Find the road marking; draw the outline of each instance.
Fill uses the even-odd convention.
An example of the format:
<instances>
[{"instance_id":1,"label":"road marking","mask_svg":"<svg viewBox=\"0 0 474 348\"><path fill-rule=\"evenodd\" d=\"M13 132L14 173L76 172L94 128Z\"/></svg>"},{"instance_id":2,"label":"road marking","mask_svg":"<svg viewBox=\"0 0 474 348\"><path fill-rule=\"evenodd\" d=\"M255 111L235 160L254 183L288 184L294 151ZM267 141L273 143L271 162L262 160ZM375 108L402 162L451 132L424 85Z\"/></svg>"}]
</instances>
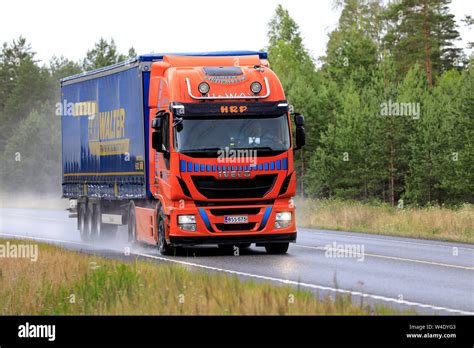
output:
<instances>
[{"instance_id":1,"label":"road marking","mask_svg":"<svg viewBox=\"0 0 474 348\"><path fill-rule=\"evenodd\" d=\"M208 266L190 262L172 259L166 257L130 251L130 255L134 255L174 263L215 271L270 281L274 282L302 287L339 293L382 301L416 307L427 308L436 311L444 311L449 313L467 315L474 315L474 312L467 311L445 307L404 300L400 300L396 298L392 298L384 296L365 293L362 292L324 286L308 283L304 283L297 281L279 278L260 275L244 272L225 269L216 267ZM89 246L89 245L77 242L71 241L58 240L47 238L31 237L29 236L0 233L0 236L27 237L24 239L29 239L41 241L50 241L54 242L75 244L83 246ZM119 252L117 250L111 249L107 250Z\"/></svg>"},{"instance_id":2,"label":"road marking","mask_svg":"<svg viewBox=\"0 0 474 348\"><path fill-rule=\"evenodd\" d=\"M130 254L180 264L200 268L226 273L260 279L281 283L320 290L324 290L339 293L347 294L353 296L359 296L365 298L370 298L376 300L418 307L427 308L438 311L445 311L451 313L467 315L474 315L474 312L467 311L432 305L416 302L387 297L379 295L375 295L361 292L324 286L308 283L304 283L292 280L260 275L244 272L231 270L183 261L153 255L134 252L131 251Z\"/></svg>"},{"instance_id":3,"label":"road marking","mask_svg":"<svg viewBox=\"0 0 474 348\"><path fill-rule=\"evenodd\" d=\"M398 238L411 238L409 237L399 237L386 235L387 239L369 237L356 235L359 232L354 232L354 235L350 235L345 233L340 233L335 230L324 230L325 232L315 232L318 231L324 231L322 230L318 230L310 228L301 228L300 227L301 231L307 230L311 234L317 234L322 235L328 237L329 234L336 236L342 236L350 238L362 239L378 241L385 242L393 242L411 244L428 246L443 247L463 249L471 251L474 251L474 249L466 246L458 246L456 242L445 242L452 244L447 244L425 243L412 241L398 240ZM363 231L359 233L364 233Z\"/></svg>"},{"instance_id":4,"label":"road marking","mask_svg":"<svg viewBox=\"0 0 474 348\"><path fill-rule=\"evenodd\" d=\"M400 261L419 263L446 267L462 269L474 271L474 267L463 266L457 265L447 264L429 261L405 258L376 254L368 253L364 252L363 255L372 257L388 259ZM320 250L333 250L337 251L337 249L331 248L321 247L311 246L299 244L292 244L297 247L306 248Z\"/></svg>"}]
</instances>

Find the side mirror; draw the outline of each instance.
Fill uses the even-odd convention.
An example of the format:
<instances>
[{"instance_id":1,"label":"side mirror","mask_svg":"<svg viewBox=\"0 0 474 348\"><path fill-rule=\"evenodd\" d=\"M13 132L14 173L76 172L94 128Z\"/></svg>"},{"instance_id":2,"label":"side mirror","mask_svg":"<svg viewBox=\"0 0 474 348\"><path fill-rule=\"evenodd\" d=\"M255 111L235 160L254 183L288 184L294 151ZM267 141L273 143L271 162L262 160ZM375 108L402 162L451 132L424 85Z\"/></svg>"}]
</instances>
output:
<instances>
[{"instance_id":1,"label":"side mirror","mask_svg":"<svg viewBox=\"0 0 474 348\"><path fill-rule=\"evenodd\" d=\"M297 127L296 130L296 137L295 141L296 145L295 149L301 149L305 144L305 131L304 127Z\"/></svg>"},{"instance_id":2,"label":"side mirror","mask_svg":"<svg viewBox=\"0 0 474 348\"><path fill-rule=\"evenodd\" d=\"M295 125L298 127L304 127L304 116L300 114L296 113L295 112L294 119Z\"/></svg>"},{"instance_id":3,"label":"side mirror","mask_svg":"<svg viewBox=\"0 0 474 348\"><path fill-rule=\"evenodd\" d=\"M155 130L160 130L162 125L162 119L161 117L157 118L159 117L152 119L152 123L151 127Z\"/></svg>"},{"instance_id":4,"label":"side mirror","mask_svg":"<svg viewBox=\"0 0 474 348\"><path fill-rule=\"evenodd\" d=\"M294 119L296 127L295 134L295 144L294 149L297 150L302 148L305 144L305 135L304 120L304 116L300 114L296 113L295 112Z\"/></svg>"},{"instance_id":5,"label":"side mirror","mask_svg":"<svg viewBox=\"0 0 474 348\"><path fill-rule=\"evenodd\" d=\"M161 134L161 130L154 130L152 134L152 148L158 152L163 152L163 146Z\"/></svg>"},{"instance_id":6,"label":"side mirror","mask_svg":"<svg viewBox=\"0 0 474 348\"><path fill-rule=\"evenodd\" d=\"M168 114L165 110L161 110L156 113L155 117L152 121L152 122L151 126L154 130L152 134L152 148L156 150L158 152L164 152L163 146L162 129L164 121L164 118L169 116L169 112Z\"/></svg>"}]
</instances>

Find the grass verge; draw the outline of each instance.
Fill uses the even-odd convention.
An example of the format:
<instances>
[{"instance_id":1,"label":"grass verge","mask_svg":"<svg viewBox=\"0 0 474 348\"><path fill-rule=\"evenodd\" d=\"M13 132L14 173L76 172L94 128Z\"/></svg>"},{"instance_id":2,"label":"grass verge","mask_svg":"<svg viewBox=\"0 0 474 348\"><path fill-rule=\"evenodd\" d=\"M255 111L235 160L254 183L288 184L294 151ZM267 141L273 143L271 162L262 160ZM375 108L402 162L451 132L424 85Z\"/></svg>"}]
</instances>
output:
<instances>
[{"instance_id":1,"label":"grass verge","mask_svg":"<svg viewBox=\"0 0 474 348\"><path fill-rule=\"evenodd\" d=\"M372 204L350 201L328 200L296 199L296 210L298 226L305 227L361 232L436 240L469 243L474 243L474 206L466 205L458 209L452 209L440 207L418 208L406 208L402 209L394 208L386 204Z\"/></svg>"},{"instance_id":2,"label":"grass verge","mask_svg":"<svg viewBox=\"0 0 474 348\"><path fill-rule=\"evenodd\" d=\"M338 295L335 299L328 297L319 301L314 294L306 290L241 280L237 277L189 270L178 265L158 264L137 260L128 263L70 251L44 244L39 244L38 259L35 263L28 259L12 258L1 259L0 268L0 315L7 315L358 315L403 314L387 307L379 306L371 309L367 304L354 305L349 296ZM25 241L9 240L10 245L29 243ZM0 244L6 244L7 239L0 239Z\"/></svg>"}]
</instances>

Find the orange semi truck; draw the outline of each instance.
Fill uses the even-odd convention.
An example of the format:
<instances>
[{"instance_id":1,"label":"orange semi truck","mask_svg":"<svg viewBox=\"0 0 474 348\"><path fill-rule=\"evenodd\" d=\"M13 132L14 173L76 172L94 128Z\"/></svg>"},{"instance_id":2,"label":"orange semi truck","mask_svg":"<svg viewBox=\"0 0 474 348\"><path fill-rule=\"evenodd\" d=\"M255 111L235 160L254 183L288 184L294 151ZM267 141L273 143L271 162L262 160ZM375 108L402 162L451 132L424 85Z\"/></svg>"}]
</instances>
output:
<instances>
[{"instance_id":1,"label":"orange semi truck","mask_svg":"<svg viewBox=\"0 0 474 348\"><path fill-rule=\"evenodd\" d=\"M266 52L235 51L186 54L158 54L144 55L119 64L66 78L60 82L63 108L62 135L63 197L70 199L70 216L76 218L82 240L91 241L115 236L120 225L127 225L129 241L156 245L162 254L170 254L177 247L207 244L216 244L223 248L264 246L269 254L282 254L287 252L289 244L297 239L293 199L296 188L296 175L293 162L295 151L305 145L304 116L291 113L281 83L269 66Z\"/></svg>"}]
</instances>

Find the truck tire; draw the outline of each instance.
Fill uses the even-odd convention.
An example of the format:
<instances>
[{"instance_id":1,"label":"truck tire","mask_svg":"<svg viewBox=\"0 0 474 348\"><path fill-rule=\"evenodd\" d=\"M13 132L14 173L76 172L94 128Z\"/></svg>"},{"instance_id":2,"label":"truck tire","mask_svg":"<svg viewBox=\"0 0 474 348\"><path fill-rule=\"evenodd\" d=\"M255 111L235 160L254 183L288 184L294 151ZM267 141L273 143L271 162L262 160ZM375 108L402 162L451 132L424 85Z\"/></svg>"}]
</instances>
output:
<instances>
[{"instance_id":1,"label":"truck tire","mask_svg":"<svg viewBox=\"0 0 474 348\"><path fill-rule=\"evenodd\" d=\"M85 230L87 233L87 241L91 241L93 239L94 231L93 217L94 213L94 206L92 203L88 202L86 206L85 223Z\"/></svg>"},{"instance_id":2,"label":"truck tire","mask_svg":"<svg viewBox=\"0 0 474 348\"><path fill-rule=\"evenodd\" d=\"M136 220L135 205L133 201L131 201L129 205L128 216L128 239L129 243L133 245L137 243L138 242L136 230Z\"/></svg>"},{"instance_id":3,"label":"truck tire","mask_svg":"<svg viewBox=\"0 0 474 348\"><path fill-rule=\"evenodd\" d=\"M287 242L285 243L269 243L265 244L265 248L267 253L270 254L286 254L287 252L289 247L289 243Z\"/></svg>"},{"instance_id":4,"label":"truck tire","mask_svg":"<svg viewBox=\"0 0 474 348\"><path fill-rule=\"evenodd\" d=\"M90 234L88 229L87 218L87 213L86 204L84 203L79 203L78 206L78 223L80 235L82 241L87 242L89 239Z\"/></svg>"},{"instance_id":5,"label":"truck tire","mask_svg":"<svg viewBox=\"0 0 474 348\"><path fill-rule=\"evenodd\" d=\"M163 212L161 205L158 206L157 220L158 242L158 249L161 255L170 255L174 253L174 248L166 241L165 230L165 222L166 218L164 213Z\"/></svg>"},{"instance_id":6,"label":"truck tire","mask_svg":"<svg viewBox=\"0 0 474 348\"><path fill-rule=\"evenodd\" d=\"M101 208L100 204L94 204L93 209L93 218L92 216L93 223L93 227L91 235L93 240L98 241L105 241L112 240L115 238L117 231L117 225L106 224L102 223L101 214Z\"/></svg>"}]
</instances>

